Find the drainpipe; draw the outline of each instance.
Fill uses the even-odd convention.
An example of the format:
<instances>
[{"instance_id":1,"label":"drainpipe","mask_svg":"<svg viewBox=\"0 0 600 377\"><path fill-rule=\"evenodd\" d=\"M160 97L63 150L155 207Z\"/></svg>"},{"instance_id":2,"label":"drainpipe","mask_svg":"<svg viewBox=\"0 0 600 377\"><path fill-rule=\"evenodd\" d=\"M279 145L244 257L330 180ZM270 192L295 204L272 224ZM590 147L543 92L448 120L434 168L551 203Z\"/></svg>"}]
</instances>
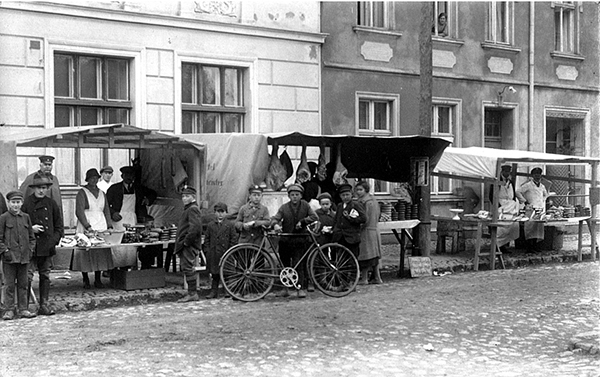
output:
<instances>
[{"instance_id":1,"label":"drainpipe","mask_svg":"<svg viewBox=\"0 0 600 377\"><path fill-rule=\"evenodd\" d=\"M528 100L528 117L527 140L528 141L527 150L532 152L533 148L533 142L532 138L534 134L534 80L535 46L535 30L534 26L535 12L535 1L530 1L530 14L529 37L529 77Z\"/></svg>"}]
</instances>

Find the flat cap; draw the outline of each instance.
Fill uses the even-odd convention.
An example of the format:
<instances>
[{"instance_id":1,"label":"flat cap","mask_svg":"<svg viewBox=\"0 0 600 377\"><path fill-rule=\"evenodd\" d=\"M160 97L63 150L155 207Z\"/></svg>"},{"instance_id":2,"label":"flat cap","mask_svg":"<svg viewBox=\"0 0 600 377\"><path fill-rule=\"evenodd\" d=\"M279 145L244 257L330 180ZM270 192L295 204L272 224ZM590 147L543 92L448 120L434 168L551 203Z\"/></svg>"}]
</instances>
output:
<instances>
[{"instance_id":1,"label":"flat cap","mask_svg":"<svg viewBox=\"0 0 600 377\"><path fill-rule=\"evenodd\" d=\"M253 185L249 187L248 192L251 193L255 192L260 193L264 192L263 191L263 188L258 185Z\"/></svg>"},{"instance_id":2,"label":"flat cap","mask_svg":"<svg viewBox=\"0 0 600 377\"><path fill-rule=\"evenodd\" d=\"M343 184L338 187L338 193L340 194L346 192L352 192L353 189L351 185L349 184Z\"/></svg>"},{"instance_id":3,"label":"flat cap","mask_svg":"<svg viewBox=\"0 0 600 377\"><path fill-rule=\"evenodd\" d=\"M222 211L227 212L228 209L226 204L222 202L219 202L215 204L213 208L215 212L216 211Z\"/></svg>"},{"instance_id":4,"label":"flat cap","mask_svg":"<svg viewBox=\"0 0 600 377\"><path fill-rule=\"evenodd\" d=\"M55 158L55 157L47 155L38 156L41 163L49 163L51 164Z\"/></svg>"},{"instance_id":5,"label":"flat cap","mask_svg":"<svg viewBox=\"0 0 600 377\"><path fill-rule=\"evenodd\" d=\"M101 174L105 172L110 172L110 173L114 172L114 171L112 167L107 165L108 166L103 167L100 171Z\"/></svg>"},{"instance_id":6,"label":"flat cap","mask_svg":"<svg viewBox=\"0 0 600 377\"><path fill-rule=\"evenodd\" d=\"M45 185L50 187L53 183L53 181L49 178L45 176L38 174L34 174L32 183L28 185L30 186L28 187L36 187Z\"/></svg>"},{"instance_id":7,"label":"flat cap","mask_svg":"<svg viewBox=\"0 0 600 377\"><path fill-rule=\"evenodd\" d=\"M129 174L134 174L135 172L134 168L131 166L124 166L120 168L120 170L122 174L126 174L131 173Z\"/></svg>"},{"instance_id":8,"label":"flat cap","mask_svg":"<svg viewBox=\"0 0 600 377\"><path fill-rule=\"evenodd\" d=\"M288 193L296 191L296 192L300 192L302 194L304 193L304 189L301 185L297 184L292 184L286 188Z\"/></svg>"},{"instance_id":9,"label":"flat cap","mask_svg":"<svg viewBox=\"0 0 600 377\"><path fill-rule=\"evenodd\" d=\"M24 197L22 192L18 191L14 190L16 191L10 191L6 196L8 201L15 199L19 199L23 200Z\"/></svg>"},{"instance_id":10,"label":"flat cap","mask_svg":"<svg viewBox=\"0 0 600 377\"><path fill-rule=\"evenodd\" d=\"M329 199L331 202L332 198L332 196L328 193L327 192L320 194L317 198L317 199L319 202L323 199Z\"/></svg>"}]
</instances>

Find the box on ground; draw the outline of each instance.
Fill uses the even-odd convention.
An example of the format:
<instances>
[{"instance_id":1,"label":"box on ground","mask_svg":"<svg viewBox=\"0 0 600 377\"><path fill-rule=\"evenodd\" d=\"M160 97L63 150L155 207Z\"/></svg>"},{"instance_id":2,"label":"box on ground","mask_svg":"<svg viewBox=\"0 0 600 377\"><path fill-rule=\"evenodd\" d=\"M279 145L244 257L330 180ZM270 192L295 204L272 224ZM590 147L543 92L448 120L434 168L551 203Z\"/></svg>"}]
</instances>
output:
<instances>
[{"instance_id":1,"label":"box on ground","mask_svg":"<svg viewBox=\"0 0 600 377\"><path fill-rule=\"evenodd\" d=\"M157 288L165 287L165 270L162 268L150 268L152 269L136 270L129 270L131 271L116 269L111 272L111 283L115 289L131 290Z\"/></svg>"}]
</instances>

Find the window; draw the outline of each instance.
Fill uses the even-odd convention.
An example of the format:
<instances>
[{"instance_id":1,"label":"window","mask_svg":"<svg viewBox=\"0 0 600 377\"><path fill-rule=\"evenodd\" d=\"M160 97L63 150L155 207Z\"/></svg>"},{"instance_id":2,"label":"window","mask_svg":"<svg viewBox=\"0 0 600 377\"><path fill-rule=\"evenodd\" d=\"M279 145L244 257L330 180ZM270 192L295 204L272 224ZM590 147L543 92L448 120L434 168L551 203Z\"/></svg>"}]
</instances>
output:
<instances>
[{"instance_id":1,"label":"window","mask_svg":"<svg viewBox=\"0 0 600 377\"><path fill-rule=\"evenodd\" d=\"M453 142L454 135L454 125L455 121L456 105L452 104L434 104L432 107L432 128L431 132L432 136L448 138L451 138ZM451 193L451 182L449 178L437 177L431 177L431 194L447 194Z\"/></svg>"},{"instance_id":2,"label":"window","mask_svg":"<svg viewBox=\"0 0 600 377\"><path fill-rule=\"evenodd\" d=\"M356 134L363 136L392 136L397 133L398 125L398 119L399 95L393 94L358 92L356 95L356 112L357 116L356 123ZM369 179L368 181L371 186L371 192L375 194L386 194L390 192L390 186L388 182L384 181Z\"/></svg>"},{"instance_id":3,"label":"window","mask_svg":"<svg viewBox=\"0 0 600 377\"><path fill-rule=\"evenodd\" d=\"M244 68L235 67L182 63L182 133L221 133L244 132L244 116L247 111L244 105Z\"/></svg>"},{"instance_id":4,"label":"window","mask_svg":"<svg viewBox=\"0 0 600 377\"><path fill-rule=\"evenodd\" d=\"M63 53L54 53L54 94L55 112L54 127L67 127L102 124L123 123L128 125L132 106L130 99L130 60L115 57L78 55Z\"/></svg>"},{"instance_id":5,"label":"window","mask_svg":"<svg viewBox=\"0 0 600 377\"><path fill-rule=\"evenodd\" d=\"M494 1L490 3L488 25L488 40L493 43L512 44L513 14L513 2L506 2Z\"/></svg>"},{"instance_id":6,"label":"window","mask_svg":"<svg viewBox=\"0 0 600 377\"><path fill-rule=\"evenodd\" d=\"M489 144L501 144L502 136L502 113L499 111L494 111L486 110L485 113L484 128L485 126L485 134L484 134L486 146L499 148L499 146L493 146Z\"/></svg>"},{"instance_id":7,"label":"window","mask_svg":"<svg viewBox=\"0 0 600 377\"><path fill-rule=\"evenodd\" d=\"M432 24L432 35L440 37L446 37L450 35L449 31L450 11L448 2L439 2L435 1L434 4L434 8Z\"/></svg>"},{"instance_id":8,"label":"window","mask_svg":"<svg viewBox=\"0 0 600 377\"><path fill-rule=\"evenodd\" d=\"M563 2L557 2L553 3L554 10L555 32L555 51L574 54L578 53L577 39L578 35L578 29L575 4L571 1L565 1Z\"/></svg>"},{"instance_id":9,"label":"window","mask_svg":"<svg viewBox=\"0 0 600 377\"><path fill-rule=\"evenodd\" d=\"M377 28L390 28L389 15L389 3L382 1L365 1L363 2L358 2L358 25L361 26Z\"/></svg>"}]
</instances>

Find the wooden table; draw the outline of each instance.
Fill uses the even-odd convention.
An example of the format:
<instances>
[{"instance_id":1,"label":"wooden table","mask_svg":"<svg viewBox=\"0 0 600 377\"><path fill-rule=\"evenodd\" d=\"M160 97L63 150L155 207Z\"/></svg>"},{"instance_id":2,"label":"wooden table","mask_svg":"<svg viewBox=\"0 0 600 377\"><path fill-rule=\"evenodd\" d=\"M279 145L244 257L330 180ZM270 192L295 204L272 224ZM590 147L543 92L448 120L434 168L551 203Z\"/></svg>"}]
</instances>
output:
<instances>
[{"instance_id":1,"label":"wooden table","mask_svg":"<svg viewBox=\"0 0 600 377\"><path fill-rule=\"evenodd\" d=\"M396 238L400 245L400 255L398 277L402 277L404 270L404 263L406 251L405 242L407 236L412 242L413 238L409 231L410 230L417 226L421 222L418 220L404 220L402 221L387 221L378 223L378 230L380 231L391 230Z\"/></svg>"}]
</instances>

